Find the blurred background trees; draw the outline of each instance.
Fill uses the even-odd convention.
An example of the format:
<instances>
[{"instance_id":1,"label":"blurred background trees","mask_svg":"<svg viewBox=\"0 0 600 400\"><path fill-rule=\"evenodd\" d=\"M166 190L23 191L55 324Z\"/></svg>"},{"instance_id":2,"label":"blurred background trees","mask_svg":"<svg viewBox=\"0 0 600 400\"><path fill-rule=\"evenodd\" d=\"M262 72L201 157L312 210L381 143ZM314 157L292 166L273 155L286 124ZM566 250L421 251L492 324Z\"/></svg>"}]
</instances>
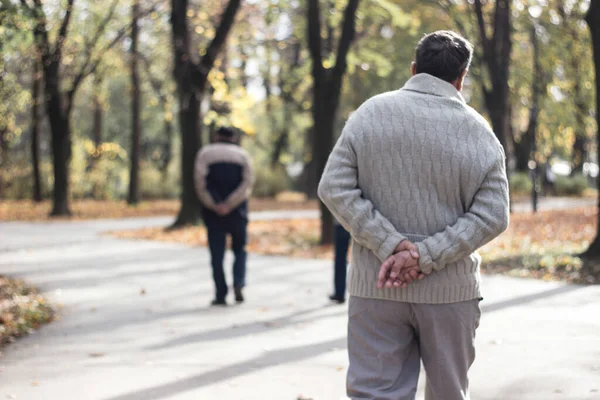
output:
<instances>
[{"instance_id":1,"label":"blurred background trees","mask_svg":"<svg viewBox=\"0 0 600 400\"><path fill-rule=\"evenodd\" d=\"M69 214L69 200L83 198L126 200L131 204L158 198L180 198L181 206L175 225L194 224L201 218L192 180L193 159L200 146L211 141L213 133L220 125L234 126L244 133L244 146L251 152L257 166L256 196L272 196L287 190L301 191L312 198L328 155L349 114L368 98L380 92L399 89L409 77L415 46L424 33L439 29L455 29L474 42L477 51L464 91L468 103L486 115L507 152L514 196L531 193L530 161L535 161L541 176L549 169L556 175L556 189L563 194L580 194L595 187L598 169L595 83L592 39L598 2L586 0L475 0L288 0L272 1L206 0L93 1L85 0L2 0L0 9L0 198L52 199L54 215ZM323 209L322 242L331 241L331 216Z\"/></svg>"}]
</instances>

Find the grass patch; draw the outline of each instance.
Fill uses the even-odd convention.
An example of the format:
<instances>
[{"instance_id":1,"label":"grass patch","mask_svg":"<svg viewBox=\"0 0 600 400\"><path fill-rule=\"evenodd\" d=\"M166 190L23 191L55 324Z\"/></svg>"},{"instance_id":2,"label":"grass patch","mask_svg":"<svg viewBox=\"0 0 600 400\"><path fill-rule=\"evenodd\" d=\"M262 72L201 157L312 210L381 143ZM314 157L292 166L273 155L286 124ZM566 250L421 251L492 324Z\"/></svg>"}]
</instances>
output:
<instances>
[{"instance_id":1,"label":"grass patch","mask_svg":"<svg viewBox=\"0 0 600 400\"><path fill-rule=\"evenodd\" d=\"M594 237L597 214L594 207L540 212L536 214L516 213L511 216L511 222L509 230L498 238L482 248L480 252L484 261L482 269L486 273L501 274L550 280L560 280L577 283L600 283L600 263L585 263L575 255L583 251ZM333 259L332 246L318 246L320 224L319 220L298 219L296 220L258 221L249 223L249 237L248 252L266 255L281 255L293 257ZM155 240L182 243L192 246L207 246L206 231L204 227L193 227L167 232L160 228L114 232L110 234L121 238Z\"/></svg>"},{"instance_id":2,"label":"grass patch","mask_svg":"<svg viewBox=\"0 0 600 400\"><path fill-rule=\"evenodd\" d=\"M0 347L15 340L17 338L28 334L32 332L43 324L51 321L54 316L54 312L52 308L43 297L38 293L36 289L26 285L23 281L2 276L0 276Z\"/></svg>"},{"instance_id":3,"label":"grass patch","mask_svg":"<svg viewBox=\"0 0 600 400\"><path fill-rule=\"evenodd\" d=\"M125 201L79 200L72 200L71 205L71 210L73 214L70 218L57 218L62 219L79 220L113 218L149 217L156 216L175 216L179 210L179 200L157 200L141 202L138 206L128 206ZM0 221L43 221L51 219L49 215L52 205L50 201L39 203L21 200L0 200ZM251 211L289 210L318 209L317 201L300 201L295 198L284 198L280 200L269 198L251 199L250 204Z\"/></svg>"}]
</instances>

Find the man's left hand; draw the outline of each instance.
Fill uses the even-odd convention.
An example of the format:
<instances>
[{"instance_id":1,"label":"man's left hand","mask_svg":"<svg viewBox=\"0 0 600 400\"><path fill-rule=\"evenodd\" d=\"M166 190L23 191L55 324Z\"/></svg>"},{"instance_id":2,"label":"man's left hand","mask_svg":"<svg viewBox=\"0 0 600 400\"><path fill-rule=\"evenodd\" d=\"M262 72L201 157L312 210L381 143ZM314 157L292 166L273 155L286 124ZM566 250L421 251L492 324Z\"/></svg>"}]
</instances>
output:
<instances>
[{"instance_id":1,"label":"man's left hand","mask_svg":"<svg viewBox=\"0 0 600 400\"><path fill-rule=\"evenodd\" d=\"M226 204L222 203L216 206L216 213L220 216L225 216L229 214L230 213L230 209L229 208Z\"/></svg>"}]
</instances>

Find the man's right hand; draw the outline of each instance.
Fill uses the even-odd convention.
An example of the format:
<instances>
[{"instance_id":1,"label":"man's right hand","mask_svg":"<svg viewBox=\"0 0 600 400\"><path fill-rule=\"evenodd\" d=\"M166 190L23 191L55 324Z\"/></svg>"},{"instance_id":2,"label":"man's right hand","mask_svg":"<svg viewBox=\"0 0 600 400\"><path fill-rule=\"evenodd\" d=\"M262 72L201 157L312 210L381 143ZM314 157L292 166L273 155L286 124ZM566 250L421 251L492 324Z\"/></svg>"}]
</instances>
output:
<instances>
[{"instance_id":1,"label":"man's right hand","mask_svg":"<svg viewBox=\"0 0 600 400\"><path fill-rule=\"evenodd\" d=\"M425 275L421 271L418 265L418 261L419 255L417 245L407 240L403 240L396 248L393 255L388 258L381 266L378 281L378 288L388 287L389 288L395 287L396 288L400 287L404 288L415 280L419 280L423 279Z\"/></svg>"},{"instance_id":2,"label":"man's right hand","mask_svg":"<svg viewBox=\"0 0 600 400\"><path fill-rule=\"evenodd\" d=\"M399 287L405 288L408 284L417 279L421 279L425 276L420 271L418 264L418 259L413 258L411 252L407 250L403 250L394 254L387 259L381 266L378 279L378 288L382 289L385 285L386 288Z\"/></svg>"},{"instance_id":3,"label":"man's right hand","mask_svg":"<svg viewBox=\"0 0 600 400\"><path fill-rule=\"evenodd\" d=\"M408 240L404 240L398 244L394 251L394 254L404 251L409 251L411 255L414 259L418 259L419 257L418 249L416 245L410 241Z\"/></svg>"}]
</instances>

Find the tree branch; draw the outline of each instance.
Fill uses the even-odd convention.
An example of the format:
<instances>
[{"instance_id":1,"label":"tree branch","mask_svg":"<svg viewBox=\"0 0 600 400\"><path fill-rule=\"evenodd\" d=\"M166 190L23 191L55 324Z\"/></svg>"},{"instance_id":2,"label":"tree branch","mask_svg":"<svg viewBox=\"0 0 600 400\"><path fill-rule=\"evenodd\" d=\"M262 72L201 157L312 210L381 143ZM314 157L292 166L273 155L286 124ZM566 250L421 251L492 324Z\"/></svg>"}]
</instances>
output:
<instances>
[{"instance_id":1,"label":"tree branch","mask_svg":"<svg viewBox=\"0 0 600 400\"><path fill-rule=\"evenodd\" d=\"M319 4L319 0L308 0L307 16L308 20L308 45L313 63L313 76L317 84L320 84L320 82L323 70L322 59L322 47L321 28Z\"/></svg>"},{"instance_id":2,"label":"tree branch","mask_svg":"<svg viewBox=\"0 0 600 400\"><path fill-rule=\"evenodd\" d=\"M118 32L114 39L104 48L99 52L92 62L91 60L93 57L88 58L85 63L81 66L79 73L75 77L72 84L71 88L68 92L69 102L73 98L75 93L85 78L94 73L102 60L105 54L118 43L119 43L128 32L131 26L127 26L118 31Z\"/></svg>"},{"instance_id":3,"label":"tree branch","mask_svg":"<svg viewBox=\"0 0 600 400\"><path fill-rule=\"evenodd\" d=\"M34 0L34 7L30 9L35 20L34 36L40 56L42 60L43 66L45 69L52 62L50 44L46 26L47 26L46 16L43 10L41 0ZM21 2L24 6L29 7L25 0L21 0Z\"/></svg>"},{"instance_id":4,"label":"tree branch","mask_svg":"<svg viewBox=\"0 0 600 400\"><path fill-rule=\"evenodd\" d=\"M163 86L163 82L161 79L157 79L152 73L151 68L151 63L149 59L145 55L140 52L137 52L137 57L141 60L144 67L144 70L147 76L151 86L155 92L164 108L167 103L167 96L163 92L162 88Z\"/></svg>"},{"instance_id":5,"label":"tree branch","mask_svg":"<svg viewBox=\"0 0 600 400\"><path fill-rule=\"evenodd\" d=\"M56 40L55 48L53 52L56 58L60 59L62 51L67 34L70 23L74 1L75 0L67 0L67 7L65 15L62 21L58 36Z\"/></svg>"},{"instance_id":6,"label":"tree branch","mask_svg":"<svg viewBox=\"0 0 600 400\"><path fill-rule=\"evenodd\" d=\"M219 53L224 44L229 33L233 25L237 11L241 4L241 0L230 0L222 16L221 21L216 31L215 36L207 49L206 53L202 58L199 64L199 71L203 79L205 79L212 68Z\"/></svg>"},{"instance_id":7,"label":"tree branch","mask_svg":"<svg viewBox=\"0 0 600 400\"><path fill-rule=\"evenodd\" d=\"M117 5L120 0L114 0L110 7L108 12L104 19L101 22L97 29L95 34L91 40L85 42L85 51L87 58L91 57L91 54L97 43L100 38L104 32L115 11Z\"/></svg>"},{"instance_id":8,"label":"tree branch","mask_svg":"<svg viewBox=\"0 0 600 400\"><path fill-rule=\"evenodd\" d=\"M335 86L340 85L344 74L345 74L347 67L347 56L355 35L355 17L359 2L359 0L349 0L344 13L344 18L342 32L339 43L335 67L334 65L333 75L334 79L339 80Z\"/></svg>"},{"instance_id":9,"label":"tree branch","mask_svg":"<svg viewBox=\"0 0 600 400\"><path fill-rule=\"evenodd\" d=\"M331 26L330 22L330 12L335 6L334 1L330 0L328 4L329 9L326 14L325 20L327 31L326 44L325 48L326 52L326 58L332 55L334 51L334 27Z\"/></svg>"},{"instance_id":10,"label":"tree branch","mask_svg":"<svg viewBox=\"0 0 600 400\"><path fill-rule=\"evenodd\" d=\"M484 51L484 57L488 58L485 54L489 50L487 49L489 40L487 37L484 18L483 15L481 0L475 0L475 11L477 18L481 43Z\"/></svg>"}]
</instances>

